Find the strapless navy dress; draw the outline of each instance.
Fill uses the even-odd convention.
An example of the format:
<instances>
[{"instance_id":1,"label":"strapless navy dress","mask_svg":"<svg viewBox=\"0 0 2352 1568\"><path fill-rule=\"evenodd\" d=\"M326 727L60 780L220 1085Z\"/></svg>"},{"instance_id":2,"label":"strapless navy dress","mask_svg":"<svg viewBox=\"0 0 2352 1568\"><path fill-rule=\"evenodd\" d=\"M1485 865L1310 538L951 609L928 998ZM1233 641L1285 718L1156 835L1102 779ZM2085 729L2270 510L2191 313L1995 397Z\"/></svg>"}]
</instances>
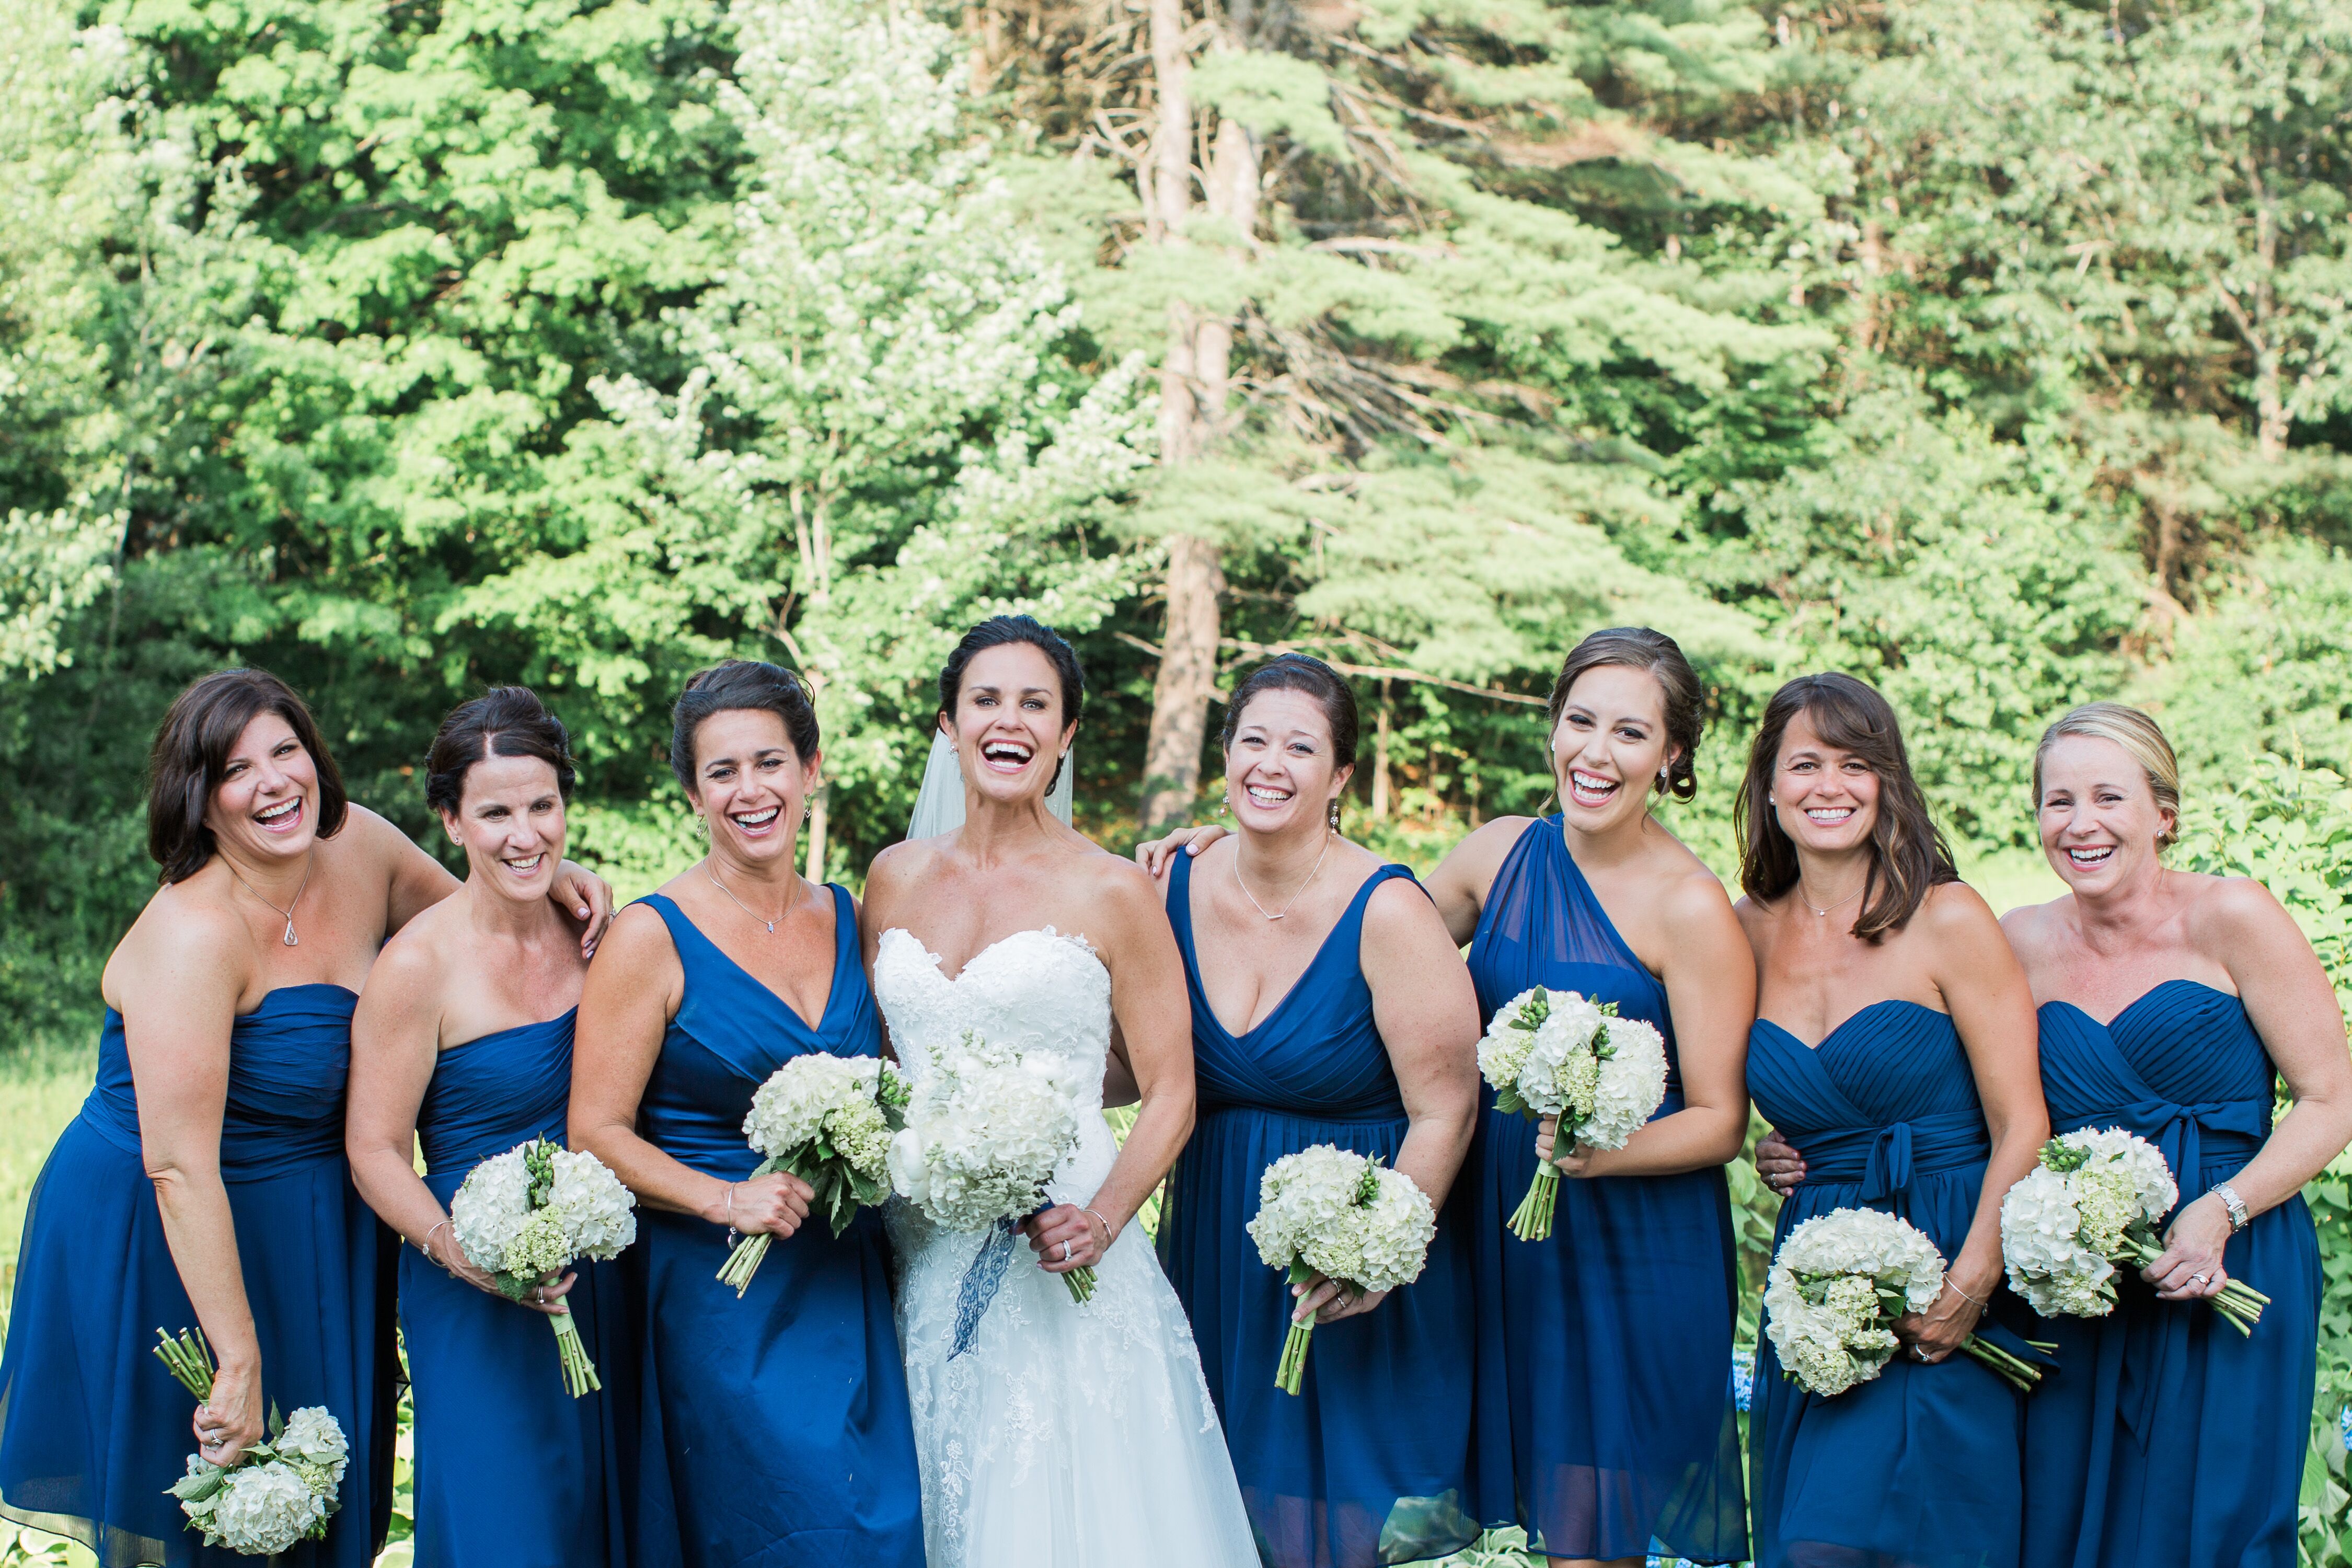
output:
<instances>
[{"instance_id":1,"label":"strapless navy dress","mask_svg":"<svg viewBox=\"0 0 2352 1568\"><path fill-rule=\"evenodd\" d=\"M0 1386L0 1516L85 1542L105 1566L249 1563L254 1560L201 1545L166 1489L184 1473L195 1401L150 1352L158 1327L175 1333L198 1322L173 1264L141 1152L135 1098L121 1016L107 1010L94 1089L49 1155L28 1204ZM352 1453L329 1533L274 1560L287 1568L368 1568L389 1524L395 1391L391 1237L357 1194L344 1157L344 1100L354 994L331 984L278 987L234 1024L219 1158L260 1352L264 1397L285 1411L322 1405L345 1429Z\"/></svg>"},{"instance_id":2,"label":"strapless navy dress","mask_svg":"<svg viewBox=\"0 0 2352 1568\"><path fill-rule=\"evenodd\" d=\"M1785 1379L1769 1340L1759 1339L1751 1417L1752 1489L1757 1568L1865 1563L1872 1568L2009 1568L2019 1562L2021 1505L2021 1399L1997 1374L1963 1354L1929 1365L1897 1357L1876 1378L1830 1399L1809 1394ZM1812 1049L1770 1020L1759 1019L1752 1032L1747 1075L1753 1101L1807 1163L1805 1180L1783 1200L1774 1240L1775 1252L1798 1223L1837 1210L1867 1207L1897 1214L1927 1235L1948 1261L1958 1255L1974 1219L1990 1145L1968 1058L1949 1016L1909 1000L1885 1000L1855 1013Z\"/></svg>"},{"instance_id":3,"label":"strapless navy dress","mask_svg":"<svg viewBox=\"0 0 2352 1568\"><path fill-rule=\"evenodd\" d=\"M1382 867L1364 882L1302 976L1259 1026L1236 1037L1218 1021L1201 982L1190 904L1191 856L1174 858L1167 908L1189 976L1198 1100L1197 1126L1171 1175L1157 1239L1162 1262L1191 1322L1262 1555L1273 1568L1363 1568L1450 1555L1479 1535L1466 1496L1474 1318L1469 1203L1448 1203L1421 1278L1390 1294L1372 1312L1317 1328L1300 1394L1286 1395L1273 1384L1293 1305L1286 1274L1264 1264L1244 1228L1258 1212L1261 1175L1279 1157L1325 1143L1393 1163L1409 1125L1359 958L1363 913L1378 886L1412 874L1402 866Z\"/></svg>"},{"instance_id":4,"label":"strapless navy dress","mask_svg":"<svg viewBox=\"0 0 2352 1568\"><path fill-rule=\"evenodd\" d=\"M1475 1207L1478 1331L1474 1470L1480 1519L1491 1526L1521 1525L1539 1550L1559 1556L1607 1559L1656 1552L1707 1563L1738 1563L1748 1554L1731 1370L1738 1286L1730 1204L1723 1171L1560 1181L1550 1238L1522 1242L1505 1228L1535 1171L1535 1121L1493 1111L1489 1092L1465 1174ZM1670 1080L1661 1116L1683 1109L1666 992L1619 934L1568 851L1557 816L1529 826L1498 868L1468 955L1484 1020L1532 984L1575 991L1654 1024L1666 1040Z\"/></svg>"},{"instance_id":5,"label":"strapless navy dress","mask_svg":"<svg viewBox=\"0 0 2352 1568\"><path fill-rule=\"evenodd\" d=\"M2297 1503L2313 1403L2322 1275L2314 1221L2300 1194L2257 1217L2225 1247L2224 1268L2272 1299L2250 1339L2199 1303L2163 1303L2133 1269L2118 1281L2118 1306L2108 1318L2045 1321L2037 1335L2061 1342L2060 1368L2027 1403L2027 1568L2118 1568L2160 1561L2237 1568L2291 1568L2297 1560ZM2070 1003L2048 1003L2040 1011L2042 1074L2054 1130L2118 1127L2156 1142L2175 1172L2184 1204L2234 1175L2255 1154L2270 1130L2275 1070L2239 998L2193 981L2162 983L2103 1026Z\"/></svg>"},{"instance_id":6,"label":"strapless navy dress","mask_svg":"<svg viewBox=\"0 0 2352 1568\"><path fill-rule=\"evenodd\" d=\"M917 1459L903 1365L892 1316L887 1245L878 1217L865 1209L838 1240L819 1217L772 1244L744 1298L715 1278L727 1255L726 1231L696 1216L646 1207L639 1209L639 1241L618 1259L642 1329L636 1561L644 1568L922 1568L924 1554ZM667 923L684 972L684 995L640 1100L641 1135L688 1166L724 1180L742 1180L759 1164L741 1131L753 1092L787 1057L815 1050L839 1056L878 1055L881 1031L858 952L855 904L835 886L836 955L830 995L815 1029L723 952L663 894L644 900Z\"/></svg>"},{"instance_id":7,"label":"strapless navy dress","mask_svg":"<svg viewBox=\"0 0 2352 1568\"><path fill-rule=\"evenodd\" d=\"M542 1316L478 1290L410 1249L400 1259L399 1304L414 1405L415 1562L417 1568L591 1568L626 1562L614 1415L616 1394L628 1390L634 1366L618 1332L623 1314L617 1264L583 1261L566 1302L607 1391L573 1399L564 1388L552 1332ZM555 1019L496 1032L440 1052L419 1110L416 1131L426 1162L425 1184L445 1208L476 1164L536 1137L562 1142L570 1087L574 1012Z\"/></svg>"}]
</instances>

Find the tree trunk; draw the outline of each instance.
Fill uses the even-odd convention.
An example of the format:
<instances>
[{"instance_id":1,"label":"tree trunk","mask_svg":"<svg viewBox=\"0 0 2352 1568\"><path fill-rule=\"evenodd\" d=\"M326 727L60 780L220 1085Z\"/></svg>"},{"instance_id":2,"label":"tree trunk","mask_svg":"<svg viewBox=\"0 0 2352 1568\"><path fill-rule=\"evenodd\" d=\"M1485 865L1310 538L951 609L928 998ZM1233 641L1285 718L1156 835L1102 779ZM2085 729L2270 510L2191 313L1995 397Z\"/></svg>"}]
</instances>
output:
<instances>
[{"instance_id":1,"label":"tree trunk","mask_svg":"<svg viewBox=\"0 0 2352 1568\"><path fill-rule=\"evenodd\" d=\"M1381 699L1376 716L1372 780L1370 790L1370 814L1375 821L1387 821L1391 810L1391 784L1390 768L1391 702L1388 682L1384 678L1381 684Z\"/></svg>"},{"instance_id":2,"label":"tree trunk","mask_svg":"<svg viewBox=\"0 0 2352 1568\"><path fill-rule=\"evenodd\" d=\"M824 880L828 827L827 788L822 786L813 795L808 806L806 863L805 876L811 882L821 883Z\"/></svg>"}]
</instances>

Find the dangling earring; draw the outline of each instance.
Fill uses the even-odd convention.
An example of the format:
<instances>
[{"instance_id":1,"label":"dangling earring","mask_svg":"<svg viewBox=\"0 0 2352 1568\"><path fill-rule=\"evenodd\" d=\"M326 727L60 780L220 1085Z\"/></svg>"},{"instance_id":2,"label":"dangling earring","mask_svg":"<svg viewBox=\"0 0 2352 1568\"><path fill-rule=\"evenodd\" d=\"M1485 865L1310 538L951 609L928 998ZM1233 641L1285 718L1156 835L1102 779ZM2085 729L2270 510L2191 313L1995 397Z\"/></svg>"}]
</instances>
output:
<instances>
[{"instance_id":1,"label":"dangling earring","mask_svg":"<svg viewBox=\"0 0 2352 1568\"><path fill-rule=\"evenodd\" d=\"M707 841L709 837L709 828L707 820L703 813L697 811L694 817L696 833L698 837Z\"/></svg>"},{"instance_id":2,"label":"dangling earring","mask_svg":"<svg viewBox=\"0 0 2352 1568\"><path fill-rule=\"evenodd\" d=\"M1227 789L1221 796L1218 815L1222 816L1228 816L1232 815L1232 807L1229 785Z\"/></svg>"},{"instance_id":3,"label":"dangling earring","mask_svg":"<svg viewBox=\"0 0 2352 1568\"><path fill-rule=\"evenodd\" d=\"M1339 798L1335 795L1328 804L1328 831L1336 835L1340 831L1341 816L1341 809Z\"/></svg>"}]
</instances>

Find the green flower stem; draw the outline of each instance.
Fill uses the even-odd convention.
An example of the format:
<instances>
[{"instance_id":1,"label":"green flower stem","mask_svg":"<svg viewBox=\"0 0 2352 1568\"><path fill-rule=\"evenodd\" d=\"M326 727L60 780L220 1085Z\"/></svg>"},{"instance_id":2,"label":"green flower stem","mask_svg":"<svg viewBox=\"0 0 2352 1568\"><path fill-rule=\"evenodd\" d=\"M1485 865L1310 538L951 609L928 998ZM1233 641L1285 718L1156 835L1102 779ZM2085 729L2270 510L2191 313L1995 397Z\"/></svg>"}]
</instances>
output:
<instances>
[{"instance_id":1,"label":"green flower stem","mask_svg":"<svg viewBox=\"0 0 2352 1568\"><path fill-rule=\"evenodd\" d=\"M735 1243L716 1279L733 1287L740 1300L765 1257L772 1237L768 1232L744 1236ZM787 1169L789 1163L783 1157L774 1157L762 1162L744 1181Z\"/></svg>"},{"instance_id":2,"label":"green flower stem","mask_svg":"<svg viewBox=\"0 0 2352 1568\"><path fill-rule=\"evenodd\" d=\"M1304 1322L1292 1321L1287 1331L1276 1378L1276 1386L1293 1396L1299 1394L1314 1322L1311 1318Z\"/></svg>"},{"instance_id":3,"label":"green flower stem","mask_svg":"<svg viewBox=\"0 0 2352 1568\"><path fill-rule=\"evenodd\" d=\"M1081 1266L1064 1273L1062 1277L1074 1301L1083 1305L1090 1300L1096 1287L1096 1271L1092 1266Z\"/></svg>"},{"instance_id":4,"label":"green flower stem","mask_svg":"<svg viewBox=\"0 0 2352 1568\"><path fill-rule=\"evenodd\" d=\"M549 1320L556 1336L567 1391L575 1399L593 1390L601 1390L602 1385L593 1363L586 1352L572 1314L567 1310L551 1315Z\"/></svg>"},{"instance_id":5,"label":"green flower stem","mask_svg":"<svg viewBox=\"0 0 2352 1568\"><path fill-rule=\"evenodd\" d=\"M156 1331L159 1342L152 1351L173 1376L202 1403L208 1400L215 1366L201 1328L184 1330L176 1341L160 1328Z\"/></svg>"},{"instance_id":6,"label":"green flower stem","mask_svg":"<svg viewBox=\"0 0 2352 1568\"><path fill-rule=\"evenodd\" d=\"M1549 1162L1539 1160L1527 1194L1508 1222L1508 1228L1521 1239L1534 1242L1547 1239L1551 1232L1559 1179L1555 1167Z\"/></svg>"},{"instance_id":7,"label":"green flower stem","mask_svg":"<svg viewBox=\"0 0 2352 1568\"><path fill-rule=\"evenodd\" d=\"M2216 1312L2244 1336L2251 1337L2252 1329L2261 1319L2263 1309L2270 1304L2270 1298L2233 1277L2217 1295L2205 1299ZM2162 1248L2151 1242L2128 1234L2125 1238L2123 1259L2145 1268L2161 1256Z\"/></svg>"},{"instance_id":8,"label":"green flower stem","mask_svg":"<svg viewBox=\"0 0 2352 1568\"><path fill-rule=\"evenodd\" d=\"M2021 1393L2031 1393L2042 1378L2042 1370L1971 1333L1962 1343L1961 1350L1994 1372Z\"/></svg>"}]
</instances>

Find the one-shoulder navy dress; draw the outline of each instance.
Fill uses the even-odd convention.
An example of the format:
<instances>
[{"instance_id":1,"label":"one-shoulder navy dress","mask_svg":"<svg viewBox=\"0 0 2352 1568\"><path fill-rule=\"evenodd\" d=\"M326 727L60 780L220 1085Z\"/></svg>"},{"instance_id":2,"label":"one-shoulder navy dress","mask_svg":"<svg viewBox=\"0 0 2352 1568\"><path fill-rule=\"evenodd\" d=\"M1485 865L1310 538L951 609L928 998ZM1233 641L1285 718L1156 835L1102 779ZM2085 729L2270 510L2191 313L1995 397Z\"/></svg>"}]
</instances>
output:
<instances>
[{"instance_id":1,"label":"one-shoulder navy dress","mask_svg":"<svg viewBox=\"0 0 2352 1568\"><path fill-rule=\"evenodd\" d=\"M1550 1238L1522 1242L1505 1228L1536 1169L1534 1121L1492 1111L1491 1092L1467 1168L1475 1185L1478 1315L1474 1474L1481 1519L1491 1526L1521 1525L1537 1549L1557 1556L1611 1559L1655 1552L1708 1563L1738 1563L1748 1554L1731 1368L1738 1287L1729 1194L1720 1168L1671 1175L1561 1180ZM1530 985L1572 990L1652 1023L1665 1037L1670 1079L1660 1116L1683 1109L1666 992L1613 926L1568 850L1558 816L1538 820L1522 833L1496 875L1468 957L1485 1019Z\"/></svg>"},{"instance_id":2,"label":"one-shoulder navy dress","mask_svg":"<svg viewBox=\"0 0 2352 1568\"><path fill-rule=\"evenodd\" d=\"M1830 1399L1809 1394L1784 1378L1769 1340L1759 1339L1750 1418L1757 1568L1851 1563L1879 1568L2006 1568L2020 1562L2021 1442L2021 1398L1994 1373L1965 1355L1926 1365L1898 1356L1876 1378ZM1781 1205L1774 1251L1799 1223L1840 1209L1872 1208L1898 1215L1925 1233L1949 1261L1957 1256L1974 1220L1990 1145L1966 1051L1948 1015L1908 1000L1886 1000L1861 1009L1812 1048L1770 1020L1759 1019L1751 1034L1747 1079L1754 1103L1803 1157L1808 1173Z\"/></svg>"},{"instance_id":3,"label":"one-shoulder navy dress","mask_svg":"<svg viewBox=\"0 0 2352 1568\"><path fill-rule=\"evenodd\" d=\"M553 1334L545 1318L455 1279L415 1251L402 1253L398 1299L415 1412L415 1561L419 1568L587 1568L626 1561L613 1395L595 1392L575 1400L564 1388ZM440 1052L420 1107L416 1129L426 1163L425 1184L446 1208L473 1167L532 1138L563 1141L575 1012L552 1020L499 1031ZM620 1283L615 1264L582 1260L568 1301L583 1343L608 1389L626 1390L635 1361L622 1353Z\"/></svg>"},{"instance_id":4,"label":"one-shoulder navy dress","mask_svg":"<svg viewBox=\"0 0 2352 1568\"><path fill-rule=\"evenodd\" d=\"M1218 1021L1201 982L1190 900L1191 856L1173 859L1168 909L1190 983L1198 1101L1197 1126L1170 1177L1158 1237L1160 1258L1191 1321L1262 1554L1272 1568L1362 1568L1447 1556L1478 1537L1466 1495L1474 1321L1469 1204L1448 1203L1421 1278L1391 1293L1372 1312L1317 1328L1299 1395L1286 1394L1273 1384L1293 1302L1286 1274L1263 1263L1244 1228L1257 1214L1263 1172L1279 1157L1324 1143L1393 1163L1409 1124L1359 959L1362 920L1375 889L1410 870L1387 865L1367 879L1300 978L1259 1026L1236 1037Z\"/></svg>"},{"instance_id":5,"label":"one-shoulder navy dress","mask_svg":"<svg viewBox=\"0 0 2352 1568\"><path fill-rule=\"evenodd\" d=\"M2314 1393L2322 1276L2314 1221L2300 1194L2256 1218L2225 1247L2226 1270L2272 1298L2251 1338L2242 1336L2201 1303L2162 1302L2132 1268L2123 1271L2116 1310L2106 1318L2049 1320L2039 1335L2060 1342L2060 1367L2027 1403L2027 1568L2101 1568L2164 1561L2235 1568L2291 1568L2297 1559L2297 1503ZM2275 1069L2239 998L2191 980L2158 984L2104 1026L2067 1002L2040 1008L2042 1076L2054 1130L2118 1127L2156 1142L2172 1167L2185 1204L2233 1176L2255 1154L2270 1130Z\"/></svg>"},{"instance_id":6,"label":"one-shoulder navy dress","mask_svg":"<svg viewBox=\"0 0 2352 1568\"><path fill-rule=\"evenodd\" d=\"M864 1210L838 1240L820 1217L772 1244L743 1299L715 1277L728 1256L726 1231L696 1216L645 1207L639 1210L639 1241L620 1258L643 1333L635 1562L643 1568L923 1568L924 1552L916 1452L892 1309L887 1244L877 1215ZM748 1178L759 1163L741 1129L754 1091L783 1060L797 1054L878 1055L882 1037L857 948L855 904L834 886L837 950L829 999L815 1029L707 938L667 896L643 900L666 921L684 972L684 995L640 1100L640 1134L684 1164L726 1181Z\"/></svg>"},{"instance_id":7,"label":"one-shoulder navy dress","mask_svg":"<svg viewBox=\"0 0 2352 1568\"><path fill-rule=\"evenodd\" d=\"M0 1516L85 1542L107 1568L142 1563L224 1566L253 1560L199 1544L167 1488L184 1473L196 1402L151 1352L158 1327L175 1334L198 1323L172 1258L141 1151L135 1097L121 1015L106 1011L94 1089L51 1152L28 1204L0 1386ZM352 1453L329 1533L274 1560L287 1568L368 1568L389 1524L396 1367L393 1344L393 1239L356 1193L344 1156L344 1103L354 994L332 984L277 988L234 1022L219 1160L261 1357L264 1398L285 1411L322 1405L345 1429Z\"/></svg>"}]
</instances>

